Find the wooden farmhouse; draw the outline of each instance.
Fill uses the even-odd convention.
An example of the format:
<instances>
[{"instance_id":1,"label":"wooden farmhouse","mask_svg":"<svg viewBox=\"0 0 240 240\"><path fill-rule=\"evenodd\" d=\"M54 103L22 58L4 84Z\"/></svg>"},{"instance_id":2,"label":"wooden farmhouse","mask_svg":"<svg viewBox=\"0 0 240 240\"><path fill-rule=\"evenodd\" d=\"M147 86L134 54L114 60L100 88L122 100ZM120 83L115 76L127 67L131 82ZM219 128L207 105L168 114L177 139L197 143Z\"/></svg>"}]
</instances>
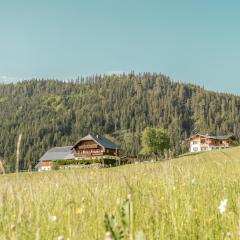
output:
<instances>
[{"instance_id":1,"label":"wooden farmhouse","mask_svg":"<svg viewBox=\"0 0 240 240\"><path fill-rule=\"evenodd\" d=\"M90 134L85 137L80 139L73 147L75 159L81 160L82 159L93 159L100 158L104 156L118 156L119 154L119 147L115 144L106 138L103 137L99 135L94 135Z\"/></svg>"},{"instance_id":2,"label":"wooden farmhouse","mask_svg":"<svg viewBox=\"0 0 240 240\"><path fill-rule=\"evenodd\" d=\"M233 135L217 136L204 135L200 134L195 134L189 138L190 144L190 152L196 152L212 150L228 148L232 146L235 139Z\"/></svg>"},{"instance_id":3,"label":"wooden farmhouse","mask_svg":"<svg viewBox=\"0 0 240 240\"><path fill-rule=\"evenodd\" d=\"M104 158L115 158L119 156L119 146L115 144L108 139L104 137L99 135L89 134L79 140L76 144L72 146L60 147L55 147L49 150L40 158L38 163L35 168L40 171L50 170L54 168L54 163L57 161L66 160L70 160L74 161L78 160L92 160Z\"/></svg>"}]
</instances>

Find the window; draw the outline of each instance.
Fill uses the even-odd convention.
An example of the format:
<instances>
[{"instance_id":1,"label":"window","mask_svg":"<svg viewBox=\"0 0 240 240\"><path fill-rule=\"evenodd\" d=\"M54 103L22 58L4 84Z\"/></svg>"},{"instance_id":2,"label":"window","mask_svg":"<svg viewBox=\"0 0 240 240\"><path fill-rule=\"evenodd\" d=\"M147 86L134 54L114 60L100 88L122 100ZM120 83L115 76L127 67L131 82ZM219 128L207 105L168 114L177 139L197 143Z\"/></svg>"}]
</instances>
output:
<instances>
[{"instance_id":1,"label":"window","mask_svg":"<svg viewBox=\"0 0 240 240\"><path fill-rule=\"evenodd\" d=\"M193 150L195 152L199 151L198 150L198 147L194 147Z\"/></svg>"}]
</instances>

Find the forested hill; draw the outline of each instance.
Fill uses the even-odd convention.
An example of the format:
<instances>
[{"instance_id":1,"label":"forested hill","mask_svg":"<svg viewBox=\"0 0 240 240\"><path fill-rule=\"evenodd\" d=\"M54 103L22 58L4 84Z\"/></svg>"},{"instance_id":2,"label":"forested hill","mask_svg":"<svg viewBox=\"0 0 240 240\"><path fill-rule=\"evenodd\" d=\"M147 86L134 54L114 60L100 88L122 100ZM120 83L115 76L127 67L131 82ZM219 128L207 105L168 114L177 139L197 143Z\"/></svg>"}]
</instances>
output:
<instances>
[{"instance_id":1,"label":"forested hill","mask_svg":"<svg viewBox=\"0 0 240 240\"><path fill-rule=\"evenodd\" d=\"M45 151L54 146L72 145L82 136L91 132L100 132L112 135L121 144L125 154L133 155L138 153L140 149L140 135L145 126L158 126L166 128L171 138L172 150L176 155L187 150L185 139L194 131L212 134L220 134L233 133L240 138L240 97L228 94L214 93L193 85L174 82L165 76L157 74L127 75L115 76L97 76L79 80L75 82L64 82L52 80L32 80L14 84L0 85L0 157L4 159L10 169L14 170L15 166L17 137L21 133L23 134L20 161L20 169L27 169L33 166Z\"/></svg>"}]
</instances>

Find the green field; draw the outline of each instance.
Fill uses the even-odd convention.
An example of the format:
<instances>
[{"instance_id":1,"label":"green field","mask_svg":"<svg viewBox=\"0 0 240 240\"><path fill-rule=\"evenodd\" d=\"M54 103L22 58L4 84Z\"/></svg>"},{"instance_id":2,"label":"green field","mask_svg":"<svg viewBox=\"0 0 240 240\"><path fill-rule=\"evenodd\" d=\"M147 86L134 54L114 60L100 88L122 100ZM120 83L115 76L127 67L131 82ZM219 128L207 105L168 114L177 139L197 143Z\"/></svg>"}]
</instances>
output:
<instances>
[{"instance_id":1,"label":"green field","mask_svg":"<svg viewBox=\"0 0 240 240\"><path fill-rule=\"evenodd\" d=\"M125 239L135 239L136 235L140 239L161 239L240 239L240 147L180 157L176 159L157 163L131 165L108 169L92 170L70 170L38 173L10 174L0 176L0 239L58 239L61 235L65 239L103 239L106 231L105 224L105 214L113 214L117 225L121 226L121 210L124 206L131 207L129 221L123 229L125 233ZM218 208L223 199L228 199L225 212L221 214Z\"/></svg>"}]
</instances>

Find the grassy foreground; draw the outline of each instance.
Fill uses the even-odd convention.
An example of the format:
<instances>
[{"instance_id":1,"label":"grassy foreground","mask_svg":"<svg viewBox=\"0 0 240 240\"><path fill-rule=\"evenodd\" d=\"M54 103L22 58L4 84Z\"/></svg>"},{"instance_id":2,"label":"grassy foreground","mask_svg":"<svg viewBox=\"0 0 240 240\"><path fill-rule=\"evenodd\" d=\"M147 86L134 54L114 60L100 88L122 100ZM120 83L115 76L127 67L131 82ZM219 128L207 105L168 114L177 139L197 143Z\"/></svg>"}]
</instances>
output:
<instances>
[{"instance_id":1,"label":"grassy foreground","mask_svg":"<svg viewBox=\"0 0 240 240\"><path fill-rule=\"evenodd\" d=\"M120 224L120 217L119 210L126 199L131 194L133 209L133 220L132 224L133 240L137 231L142 231L147 239L240 239L240 148L234 148L221 151L208 152L158 163L131 165L117 168L96 170L72 170L27 174L13 174L0 176L0 239L64 239L58 237L62 236L66 239L104 239L105 232L104 219L105 213L113 214ZM218 208L222 199L227 199L226 211L221 214Z\"/></svg>"}]
</instances>

